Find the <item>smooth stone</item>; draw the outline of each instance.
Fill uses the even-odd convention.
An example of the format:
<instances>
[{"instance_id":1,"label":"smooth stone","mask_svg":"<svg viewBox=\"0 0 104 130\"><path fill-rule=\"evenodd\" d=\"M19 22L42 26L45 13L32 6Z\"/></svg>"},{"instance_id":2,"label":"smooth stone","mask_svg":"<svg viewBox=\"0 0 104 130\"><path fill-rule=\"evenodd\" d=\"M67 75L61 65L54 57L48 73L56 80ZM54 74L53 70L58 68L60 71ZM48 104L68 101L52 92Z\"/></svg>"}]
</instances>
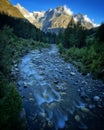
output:
<instances>
[{"instance_id":1,"label":"smooth stone","mask_svg":"<svg viewBox=\"0 0 104 130\"><path fill-rule=\"evenodd\" d=\"M80 122L80 116L79 115L75 115L75 117L74 117L77 122Z\"/></svg>"},{"instance_id":2,"label":"smooth stone","mask_svg":"<svg viewBox=\"0 0 104 130\"><path fill-rule=\"evenodd\" d=\"M27 88L28 85L25 81L24 84L24 88Z\"/></svg>"},{"instance_id":3,"label":"smooth stone","mask_svg":"<svg viewBox=\"0 0 104 130\"><path fill-rule=\"evenodd\" d=\"M83 107L82 106L81 111L87 113L89 112L89 109L85 107Z\"/></svg>"},{"instance_id":4,"label":"smooth stone","mask_svg":"<svg viewBox=\"0 0 104 130\"><path fill-rule=\"evenodd\" d=\"M54 80L54 84L58 84L58 80Z\"/></svg>"},{"instance_id":5,"label":"smooth stone","mask_svg":"<svg viewBox=\"0 0 104 130\"><path fill-rule=\"evenodd\" d=\"M100 98L99 96L95 96L94 95L93 100L97 102L98 100L99 102Z\"/></svg>"},{"instance_id":6,"label":"smooth stone","mask_svg":"<svg viewBox=\"0 0 104 130\"><path fill-rule=\"evenodd\" d=\"M44 75L44 72L42 71L39 72L40 75Z\"/></svg>"},{"instance_id":7,"label":"smooth stone","mask_svg":"<svg viewBox=\"0 0 104 130\"><path fill-rule=\"evenodd\" d=\"M34 98L29 98L29 101L34 101Z\"/></svg>"},{"instance_id":8,"label":"smooth stone","mask_svg":"<svg viewBox=\"0 0 104 130\"><path fill-rule=\"evenodd\" d=\"M41 116L44 118L46 117L46 113L45 112L41 112L40 115Z\"/></svg>"},{"instance_id":9,"label":"smooth stone","mask_svg":"<svg viewBox=\"0 0 104 130\"><path fill-rule=\"evenodd\" d=\"M19 70L16 66L15 71L19 71Z\"/></svg>"},{"instance_id":10,"label":"smooth stone","mask_svg":"<svg viewBox=\"0 0 104 130\"><path fill-rule=\"evenodd\" d=\"M67 69L70 69L70 65L69 66L68 64Z\"/></svg>"},{"instance_id":11,"label":"smooth stone","mask_svg":"<svg viewBox=\"0 0 104 130\"><path fill-rule=\"evenodd\" d=\"M86 81L82 81L82 85L83 84L87 85L87 82Z\"/></svg>"},{"instance_id":12,"label":"smooth stone","mask_svg":"<svg viewBox=\"0 0 104 130\"><path fill-rule=\"evenodd\" d=\"M60 94L63 96L67 95L66 92L61 92Z\"/></svg>"},{"instance_id":13,"label":"smooth stone","mask_svg":"<svg viewBox=\"0 0 104 130\"><path fill-rule=\"evenodd\" d=\"M91 104L89 106L90 110L91 109L95 108L95 105Z\"/></svg>"},{"instance_id":14,"label":"smooth stone","mask_svg":"<svg viewBox=\"0 0 104 130\"><path fill-rule=\"evenodd\" d=\"M74 72L70 72L70 73L73 77L75 74Z\"/></svg>"},{"instance_id":15,"label":"smooth stone","mask_svg":"<svg viewBox=\"0 0 104 130\"><path fill-rule=\"evenodd\" d=\"M48 126L51 127L53 126L53 122L52 121L48 121Z\"/></svg>"},{"instance_id":16,"label":"smooth stone","mask_svg":"<svg viewBox=\"0 0 104 130\"><path fill-rule=\"evenodd\" d=\"M85 91L81 92L81 97L83 98L87 97L86 93L84 92Z\"/></svg>"},{"instance_id":17,"label":"smooth stone","mask_svg":"<svg viewBox=\"0 0 104 130\"><path fill-rule=\"evenodd\" d=\"M30 92L29 95L30 96L34 95Z\"/></svg>"}]
</instances>

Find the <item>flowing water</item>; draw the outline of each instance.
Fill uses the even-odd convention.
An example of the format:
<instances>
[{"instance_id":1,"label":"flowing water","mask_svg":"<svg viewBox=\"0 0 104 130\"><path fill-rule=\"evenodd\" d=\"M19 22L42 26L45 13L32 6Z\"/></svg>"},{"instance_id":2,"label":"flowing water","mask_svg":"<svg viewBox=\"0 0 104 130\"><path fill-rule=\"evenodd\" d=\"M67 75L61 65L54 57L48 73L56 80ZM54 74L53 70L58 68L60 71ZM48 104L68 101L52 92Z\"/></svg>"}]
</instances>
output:
<instances>
[{"instance_id":1,"label":"flowing water","mask_svg":"<svg viewBox=\"0 0 104 130\"><path fill-rule=\"evenodd\" d=\"M67 63L61 58L57 48L56 45L52 45L51 48L39 50L34 50L27 54L23 57L22 58L18 66L19 72L17 83L18 83L18 88L23 100L23 105L26 112L26 117L28 122L29 130L49 130L47 129L54 130L63 129L68 130L89 129L93 130L92 128L95 126L93 122L92 125L89 122L91 119L94 123L96 115L93 111L96 109L96 105L98 102L93 103L91 99L94 95L95 96L91 88L95 87L96 85L101 86L102 86L102 90L104 93L104 86L102 82L100 81L96 81L90 80L88 75L85 77L80 73L77 70L73 65ZM101 97L100 99L100 103L102 102ZM98 128L100 128L100 124L99 126L98 124ZM102 126L101 126L102 129L104 127ZM100 120L103 118L99 119Z\"/></svg>"}]
</instances>

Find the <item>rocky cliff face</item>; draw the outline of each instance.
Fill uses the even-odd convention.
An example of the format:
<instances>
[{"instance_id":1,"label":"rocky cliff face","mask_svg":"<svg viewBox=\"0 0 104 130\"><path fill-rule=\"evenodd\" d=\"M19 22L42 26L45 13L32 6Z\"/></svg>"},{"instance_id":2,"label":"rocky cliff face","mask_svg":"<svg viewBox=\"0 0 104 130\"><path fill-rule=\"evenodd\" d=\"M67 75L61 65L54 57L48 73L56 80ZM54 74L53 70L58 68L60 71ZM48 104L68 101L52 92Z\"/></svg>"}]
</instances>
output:
<instances>
[{"instance_id":1,"label":"rocky cliff face","mask_svg":"<svg viewBox=\"0 0 104 130\"><path fill-rule=\"evenodd\" d=\"M25 8L18 4L17 6L16 4L16 6L24 16L26 18L33 24L37 27L44 31L45 32L55 32L55 33L59 32L60 29L65 29L70 22L73 17L73 21L76 25L76 23L80 22L83 27L87 29L90 29L94 27L94 25L92 21L86 16L88 15L76 14L77 15L73 14L73 13L70 9L65 6L60 6L54 9L50 9L47 11L35 12L35 11L30 13L30 12L25 9Z\"/></svg>"},{"instance_id":2,"label":"rocky cliff face","mask_svg":"<svg viewBox=\"0 0 104 130\"><path fill-rule=\"evenodd\" d=\"M39 21L34 17L33 13L31 13L19 4L18 3L15 7L19 9L19 10L26 19L33 24L38 28L41 28L41 24L40 26L41 23L37 22Z\"/></svg>"},{"instance_id":3,"label":"rocky cliff face","mask_svg":"<svg viewBox=\"0 0 104 130\"><path fill-rule=\"evenodd\" d=\"M72 17L72 15L70 12L69 15L66 11L65 13L65 8L61 6L60 6L55 9L51 9L47 11L46 11L44 19L43 24L42 30L46 32L49 31L55 32L61 29L65 29L70 21Z\"/></svg>"}]
</instances>

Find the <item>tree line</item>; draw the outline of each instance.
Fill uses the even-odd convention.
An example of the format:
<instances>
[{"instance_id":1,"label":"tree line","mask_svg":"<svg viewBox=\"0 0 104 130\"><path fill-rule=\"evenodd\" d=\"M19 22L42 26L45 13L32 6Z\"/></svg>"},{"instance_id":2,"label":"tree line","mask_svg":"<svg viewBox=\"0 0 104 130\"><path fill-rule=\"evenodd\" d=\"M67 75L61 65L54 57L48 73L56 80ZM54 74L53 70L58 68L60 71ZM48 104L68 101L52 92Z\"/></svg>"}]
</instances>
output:
<instances>
[{"instance_id":1,"label":"tree line","mask_svg":"<svg viewBox=\"0 0 104 130\"><path fill-rule=\"evenodd\" d=\"M6 25L7 25L11 28L13 28L13 32L16 36L21 37L27 39L33 39L33 40L42 42L47 43L55 43L56 41L56 36L57 38L56 34L52 33L45 33L39 29L37 28L27 20L23 18L16 18L8 15L2 12L1 14L0 12L0 29L1 29Z\"/></svg>"},{"instance_id":2,"label":"tree line","mask_svg":"<svg viewBox=\"0 0 104 130\"><path fill-rule=\"evenodd\" d=\"M72 19L65 30L63 31L60 30L58 37L58 41L57 42L59 46L60 52L65 59L66 60L73 63L74 64L85 74L89 72L92 72L95 76L100 78L104 80L104 56L103 58L104 52L104 23L102 23L99 27L93 28L89 30L85 29L81 24L79 21L76 25L73 21L73 19Z\"/></svg>"}]
</instances>

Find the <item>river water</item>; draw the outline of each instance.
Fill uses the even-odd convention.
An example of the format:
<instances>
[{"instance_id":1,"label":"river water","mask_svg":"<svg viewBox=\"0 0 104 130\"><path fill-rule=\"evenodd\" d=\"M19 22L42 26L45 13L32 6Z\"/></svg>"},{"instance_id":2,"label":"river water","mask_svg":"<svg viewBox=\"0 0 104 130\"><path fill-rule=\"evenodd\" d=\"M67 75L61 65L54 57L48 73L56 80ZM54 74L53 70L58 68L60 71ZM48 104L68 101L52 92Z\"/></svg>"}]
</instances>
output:
<instances>
[{"instance_id":1,"label":"river water","mask_svg":"<svg viewBox=\"0 0 104 130\"><path fill-rule=\"evenodd\" d=\"M61 57L58 51L58 49L54 43L51 47L51 48L39 50L34 50L25 55L20 61L18 65L19 73L17 79L18 89L22 97L23 102L23 106L26 112L26 116L29 128L27 129L32 130L49 130L47 129L54 130L62 129L67 130L78 130L82 129L95 130L103 130L104 126L102 122L104 121L103 115L104 105L104 84L100 81L91 79L90 75L83 76L73 65L65 62ZM96 126L96 120L98 124Z\"/></svg>"}]
</instances>

